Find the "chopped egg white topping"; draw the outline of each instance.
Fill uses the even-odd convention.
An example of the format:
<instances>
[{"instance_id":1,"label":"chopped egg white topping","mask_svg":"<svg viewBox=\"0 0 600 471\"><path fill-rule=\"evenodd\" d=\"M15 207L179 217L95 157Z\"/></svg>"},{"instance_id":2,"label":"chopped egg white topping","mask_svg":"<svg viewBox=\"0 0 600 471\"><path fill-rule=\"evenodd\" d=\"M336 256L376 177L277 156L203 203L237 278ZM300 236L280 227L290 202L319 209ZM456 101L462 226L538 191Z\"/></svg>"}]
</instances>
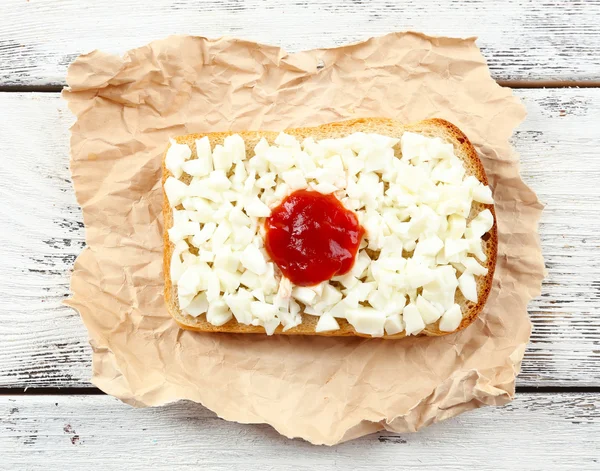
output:
<instances>
[{"instance_id":1,"label":"chopped egg white topping","mask_svg":"<svg viewBox=\"0 0 600 471\"><path fill-rule=\"evenodd\" d=\"M462 312L455 300L457 288L468 301L478 302L476 277L487 275L481 237L492 228L494 220L490 209L483 210L469 222L472 201L493 204L491 190L466 172L451 143L407 131L398 139L375 134L355 133L344 138L300 141L282 132L271 146L264 138L256 145L251 158L246 159L245 141L238 135L230 136L212 149L207 136L196 141L196 159L188 146L171 141L164 163L172 175L167 178L164 189L173 212L173 227L167 232L174 247L170 268L171 279L177 286L179 307L188 315L196 317L205 313L209 323L219 326L234 318L239 323L263 327L270 336L280 324L285 331L302 323L301 311L320 317L316 326L317 333L340 329L337 319L346 319L357 332L377 337L404 332L411 336L422 331L426 325L438 322L441 331L453 331L461 324ZM292 191L306 188L326 194L334 193L346 208L354 211L366 232L353 266L349 273L312 287L294 286L269 258L263 246L264 218ZM397 159L394 149L399 143L402 157Z\"/></svg>"}]
</instances>

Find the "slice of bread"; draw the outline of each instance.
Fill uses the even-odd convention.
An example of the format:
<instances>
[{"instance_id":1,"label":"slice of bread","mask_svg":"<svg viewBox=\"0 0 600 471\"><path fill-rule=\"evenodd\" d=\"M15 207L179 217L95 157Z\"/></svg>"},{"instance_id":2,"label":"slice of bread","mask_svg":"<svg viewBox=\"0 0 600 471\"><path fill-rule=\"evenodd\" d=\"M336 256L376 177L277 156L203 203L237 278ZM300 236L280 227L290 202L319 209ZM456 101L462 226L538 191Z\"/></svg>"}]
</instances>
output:
<instances>
[{"instance_id":1,"label":"slice of bread","mask_svg":"<svg viewBox=\"0 0 600 471\"><path fill-rule=\"evenodd\" d=\"M396 120L381 118L366 118L328 124L316 127L291 129L284 131L300 140L310 136L316 140L328 138L340 138L356 132L374 133L399 138L407 131L415 132L431 137L438 137L445 141L453 144L456 155L464 162L467 175L472 175L487 186L488 181L482 164L474 147L465 135L453 124L441 119L430 119L408 125L404 125ZM179 325L186 329L205 332L254 333L266 334L263 327L240 324L234 318L224 325L216 326L207 322L205 314L195 318L181 311L178 304L177 288L170 279L170 262L174 246L169 240L167 230L173 226L172 211L164 194L163 197L164 230L163 234L164 246L165 299L168 311ZM491 289L496 262L498 238L496 221L491 229L483 238L483 249L488 258L485 265L488 269L488 275L477 277L478 303L466 301L458 289L454 300L462 307L463 319L457 330L462 330L474 321L483 308ZM302 324L284 332L280 325L274 333L290 335L354 336L371 337L357 332L345 319L338 319L340 330L318 333L314 331L319 317L302 313ZM208 135L212 147L218 144L223 144L224 139L234 132L217 132L217 133L185 135L174 139L179 143L188 145L192 150L192 159L196 158L195 140ZM255 146L263 136L269 143L273 143L279 133L266 131L245 131L237 133L245 140L247 157L252 157ZM418 335L423 336L439 336L453 333L440 331L438 322L426 326ZM495 215L494 206L473 202L468 222L481 211L487 208ZM163 157L163 185L167 178L172 175L165 166ZM403 338L407 335L403 332L398 334L383 336L389 339ZM397 157L400 152L400 145L396 145Z\"/></svg>"}]
</instances>

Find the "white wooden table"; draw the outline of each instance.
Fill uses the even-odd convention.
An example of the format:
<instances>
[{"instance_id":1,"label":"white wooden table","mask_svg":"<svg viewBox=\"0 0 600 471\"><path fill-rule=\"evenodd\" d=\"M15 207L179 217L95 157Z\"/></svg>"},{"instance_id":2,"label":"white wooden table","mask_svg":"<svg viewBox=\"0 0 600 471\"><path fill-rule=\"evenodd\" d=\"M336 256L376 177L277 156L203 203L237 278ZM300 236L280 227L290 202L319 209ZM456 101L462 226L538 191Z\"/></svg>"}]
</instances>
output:
<instances>
[{"instance_id":1,"label":"white wooden table","mask_svg":"<svg viewBox=\"0 0 600 471\"><path fill-rule=\"evenodd\" d=\"M406 469L600 469L600 1L462 0L438 6L438 1L338 1L181 0L84 2L77 0L3 0L0 5L0 410L0 470L91 469L211 469ZM158 409L133 410L90 386L91 356L84 328L76 312L60 304L69 294L69 277L74 260L84 245L83 222L72 190L68 168L68 129L73 119L59 96L67 66L78 54L95 48L119 53L169 34L232 35L284 46L289 51L335 45L405 28L456 36L477 36L494 77L503 85L513 87L530 112L512 139L522 158L522 175L547 205L540 230L548 274L541 297L529 304L534 330L518 381L517 400L505 407L480 409L412 435L382 433L328 449L282 438L267 426L246 426L224 422L198 404L182 403Z\"/></svg>"}]
</instances>

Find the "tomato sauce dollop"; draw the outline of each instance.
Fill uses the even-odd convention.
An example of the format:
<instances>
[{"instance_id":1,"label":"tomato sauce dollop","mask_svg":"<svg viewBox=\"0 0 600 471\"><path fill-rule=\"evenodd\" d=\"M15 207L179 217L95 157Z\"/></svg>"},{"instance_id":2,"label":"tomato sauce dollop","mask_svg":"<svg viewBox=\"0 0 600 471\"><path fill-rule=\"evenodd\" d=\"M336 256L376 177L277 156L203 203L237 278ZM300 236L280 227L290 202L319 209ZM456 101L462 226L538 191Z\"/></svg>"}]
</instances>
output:
<instances>
[{"instance_id":1,"label":"tomato sauce dollop","mask_svg":"<svg viewBox=\"0 0 600 471\"><path fill-rule=\"evenodd\" d=\"M310 286L346 273L352 268L364 230L360 225L355 213L346 209L333 194L325 195L315 191L297 190L284 199L279 206L273 209L265 224L266 231L265 246L268 254L281 270L295 285Z\"/></svg>"}]
</instances>

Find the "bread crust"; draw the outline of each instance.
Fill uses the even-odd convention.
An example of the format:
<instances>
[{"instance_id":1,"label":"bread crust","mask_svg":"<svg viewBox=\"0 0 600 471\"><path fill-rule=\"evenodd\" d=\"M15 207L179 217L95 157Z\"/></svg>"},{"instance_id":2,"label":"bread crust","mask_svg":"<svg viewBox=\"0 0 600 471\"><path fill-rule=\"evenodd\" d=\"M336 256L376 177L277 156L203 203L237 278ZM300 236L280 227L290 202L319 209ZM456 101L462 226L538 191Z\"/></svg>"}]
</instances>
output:
<instances>
[{"instance_id":1,"label":"bread crust","mask_svg":"<svg viewBox=\"0 0 600 471\"><path fill-rule=\"evenodd\" d=\"M463 160L467 175L473 175L483 184L488 185L487 175L474 147L463 132L450 122L440 119L430 119L407 125L391 119L383 118L362 118L312 127L288 129L285 132L301 140L307 137L318 139L329 138L340 138L355 132L370 132L395 137L401 136L403 132L410 131L433 137L438 137L453 144L457 156ZM206 332L244 333L265 334L264 327L241 324L234 319L221 326L216 326L208 322L205 315L195 317L184 314L179 308L176 288L170 277L170 262L174 246L169 240L167 230L173 226L172 212L164 191L164 183L171 173L165 166L165 152L162 163L163 207L164 225L163 229L164 259L165 301L169 313L182 328L195 331ZM498 239L495 206L473 202L468 221L485 209L489 209L494 217L494 225L484 237L483 250L487 257L485 265L488 269L488 275L477 277L478 303L466 301L458 289L455 300L462 307L463 319L457 330L453 332L444 332L439 330L439 321L426 326L417 336L442 336L464 329L474 321L482 310L491 290L497 256ZM195 141L207 135L212 147L223 142L226 136L238 133L246 143L247 158L251 157L252 149L261 138L265 138L269 143L273 143L279 132L263 131L243 131L241 132L221 132L201 134L192 134L175 138L176 142L189 145L192 150L192 158L196 158ZM315 332L318 316L301 313L303 323L284 332L281 325L275 330L275 334L292 335L349 336L372 337L358 332L344 319L337 319L340 329L335 331ZM399 339L407 336L403 332L393 335L384 335L383 339Z\"/></svg>"}]
</instances>

